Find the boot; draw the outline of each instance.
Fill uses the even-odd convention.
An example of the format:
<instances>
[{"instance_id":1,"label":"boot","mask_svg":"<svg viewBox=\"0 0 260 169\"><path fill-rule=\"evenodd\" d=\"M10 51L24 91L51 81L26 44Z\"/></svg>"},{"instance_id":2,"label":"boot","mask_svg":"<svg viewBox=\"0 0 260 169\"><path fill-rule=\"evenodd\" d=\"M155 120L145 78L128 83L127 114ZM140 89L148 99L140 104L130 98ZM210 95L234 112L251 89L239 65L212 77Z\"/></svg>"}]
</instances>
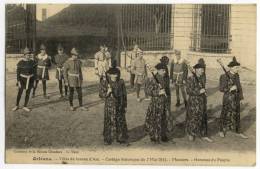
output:
<instances>
[{"instance_id":1,"label":"boot","mask_svg":"<svg viewBox=\"0 0 260 169\"><path fill-rule=\"evenodd\" d=\"M176 107L179 107L180 105L180 100L177 100Z\"/></svg>"},{"instance_id":2,"label":"boot","mask_svg":"<svg viewBox=\"0 0 260 169\"><path fill-rule=\"evenodd\" d=\"M187 107L187 101L186 100L184 101L185 107Z\"/></svg>"}]
</instances>

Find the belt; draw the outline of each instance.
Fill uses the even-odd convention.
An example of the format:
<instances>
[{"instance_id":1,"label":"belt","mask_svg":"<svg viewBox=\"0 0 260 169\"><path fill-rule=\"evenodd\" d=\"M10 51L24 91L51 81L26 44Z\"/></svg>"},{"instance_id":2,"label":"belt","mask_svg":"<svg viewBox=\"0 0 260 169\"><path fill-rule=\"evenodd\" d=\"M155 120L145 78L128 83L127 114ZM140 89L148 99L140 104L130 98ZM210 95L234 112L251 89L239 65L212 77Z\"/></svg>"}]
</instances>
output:
<instances>
[{"instance_id":1,"label":"belt","mask_svg":"<svg viewBox=\"0 0 260 169\"><path fill-rule=\"evenodd\" d=\"M77 77L79 81L79 75L79 74L72 73L68 73L68 75L73 77ZM80 83L81 82L79 82L79 83ZM80 85L81 87L81 84Z\"/></svg>"},{"instance_id":2,"label":"belt","mask_svg":"<svg viewBox=\"0 0 260 169\"><path fill-rule=\"evenodd\" d=\"M58 78L60 81L61 79L61 71L64 69L62 68L57 67L58 73L59 73Z\"/></svg>"},{"instance_id":3,"label":"belt","mask_svg":"<svg viewBox=\"0 0 260 169\"><path fill-rule=\"evenodd\" d=\"M42 66L38 65L37 67L43 69L42 74L42 80L44 78L45 74L45 72L46 66Z\"/></svg>"},{"instance_id":4,"label":"belt","mask_svg":"<svg viewBox=\"0 0 260 169\"><path fill-rule=\"evenodd\" d=\"M72 73L68 73L69 76L71 76L79 78L79 74Z\"/></svg>"},{"instance_id":5,"label":"belt","mask_svg":"<svg viewBox=\"0 0 260 169\"><path fill-rule=\"evenodd\" d=\"M177 75L176 82L178 82L179 76L180 75L184 73L182 72L174 72L172 73Z\"/></svg>"},{"instance_id":6,"label":"belt","mask_svg":"<svg viewBox=\"0 0 260 169\"><path fill-rule=\"evenodd\" d=\"M30 78L33 77L33 74L29 75L20 74L20 76L27 79L26 82L26 91L28 89L29 83Z\"/></svg>"}]
</instances>

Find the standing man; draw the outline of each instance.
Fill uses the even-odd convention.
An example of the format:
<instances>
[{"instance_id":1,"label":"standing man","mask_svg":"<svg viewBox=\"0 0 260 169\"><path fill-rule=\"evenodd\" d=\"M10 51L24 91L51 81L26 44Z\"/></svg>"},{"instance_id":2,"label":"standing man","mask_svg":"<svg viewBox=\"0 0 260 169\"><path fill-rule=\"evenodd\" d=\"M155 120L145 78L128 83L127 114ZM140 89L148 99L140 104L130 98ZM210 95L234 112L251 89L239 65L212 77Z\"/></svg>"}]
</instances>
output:
<instances>
[{"instance_id":1,"label":"standing man","mask_svg":"<svg viewBox=\"0 0 260 169\"><path fill-rule=\"evenodd\" d=\"M194 141L195 137L201 137L203 141L204 140L208 142L214 142L207 135L207 122L207 113L205 108L206 100L206 91L205 86L202 75L204 69L204 65L198 63L192 68L196 70L195 71L188 79L187 84L187 93L189 96L187 109L186 120L186 130L188 137L190 141Z\"/></svg>"},{"instance_id":2,"label":"standing man","mask_svg":"<svg viewBox=\"0 0 260 169\"><path fill-rule=\"evenodd\" d=\"M100 84L99 95L100 97L105 99L104 116L104 131L103 129L104 141L106 145L108 145L112 144L113 140L115 140L121 144L122 143L127 143L128 137L128 133L126 119L125 115L127 106L127 94L125 84L123 79L120 79L120 70L116 67L116 63L114 64L113 62L113 67L109 69L106 73L107 73L107 80L103 81L102 80Z\"/></svg>"},{"instance_id":3,"label":"standing man","mask_svg":"<svg viewBox=\"0 0 260 169\"><path fill-rule=\"evenodd\" d=\"M100 51L97 52L94 57L95 59L95 71L96 75L100 76L99 77L100 82L105 76L105 72L108 71L109 67L109 66L111 63L109 65L109 61L111 61L111 56L109 52L108 51L106 53L104 46L100 46ZM109 56L108 54L109 53Z\"/></svg>"},{"instance_id":4,"label":"standing man","mask_svg":"<svg viewBox=\"0 0 260 169\"><path fill-rule=\"evenodd\" d=\"M63 72L63 65L69 57L64 52L64 48L59 44L57 48L58 54L54 56L54 63L56 66L56 78L58 81L60 94L60 98L63 98L63 83L64 79ZM64 84L65 94L66 97L67 95L68 86Z\"/></svg>"},{"instance_id":5,"label":"standing man","mask_svg":"<svg viewBox=\"0 0 260 169\"><path fill-rule=\"evenodd\" d=\"M138 55L143 51L137 46L139 45L135 44L133 49L130 55L128 55L128 56L130 60L130 64L129 68L130 74L130 84L131 88L134 88L135 80L135 74L136 73L132 72L132 68L134 61L137 57L137 55Z\"/></svg>"},{"instance_id":6,"label":"standing man","mask_svg":"<svg viewBox=\"0 0 260 169\"><path fill-rule=\"evenodd\" d=\"M137 57L134 61L131 68L131 72L135 74L135 84L137 96L137 101L139 102L141 101L140 96L140 91L141 87L144 83L146 79L147 75L146 64L144 59L143 58L143 54L141 51L137 56ZM145 93L145 100L149 100L147 94L146 96L146 91Z\"/></svg>"},{"instance_id":7,"label":"standing man","mask_svg":"<svg viewBox=\"0 0 260 169\"><path fill-rule=\"evenodd\" d=\"M149 105L146 113L145 124L145 129L146 133L150 135L150 140L155 143L160 143L161 141L166 142L168 141L167 133L167 123L166 118L169 110L167 107L167 97L165 89L167 84L164 78L166 72L166 68L164 64L160 63L155 66L155 67L157 71L153 79L152 79L147 87L147 92L151 97L151 101Z\"/></svg>"},{"instance_id":8,"label":"standing man","mask_svg":"<svg viewBox=\"0 0 260 169\"><path fill-rule=\"evenodd\" d=\"M26 47L24 50L24 58L18 62L17 67L17 80L18 92L16 102L16 106L11 110L16 111L18 108L19 110L19 104L22 94L24 90L26 91L25 100L23 110L29 112L32 110L27 107L29 101L30 93L30 92L33 87L35 81L36 75L36 66L34 61L30 59L30 50Z\"/></svg>"},{"instance_id":9,"label":"standing man","mask_svg":"<svg viewBox=\"0 0 260 169\"><path fill-rule=\"evenodd\" d=\"M44 98L48 99L49 97L47 95L46 91L47 87L46 85L46 81L49 80L49 72L48 70L51 65L51 57L47 55L46 50L46 48L44 44L41 44L40 49L40 53L36 56L35 60L37 63L37 76L35 88L33 90L33 97L35 97L35 92L37 88L40 79L42 82L43 90L43 94Z\"/></svg>"},{"instance_id":10,"label":"standing man","mask_svg":"<svg viewBox=\"0 0 260 169\"><path fill-rule=\"evenodd\" d=\"M109 67L111 67L112 63L112 58L110 52L109 53L108 48L105 44L104 46L104 50L107 62L108 62Z\"/></svg>"},{"instance_id":11,"label":"standing man","mask_svg":"<svg viewBox=\"0 0 260 169\"><path fill-rule=\"evenodd\" d=\"M240 78L238 72L240 68L240 63L238 63L235 57L234 57L232 61L227 65L230 69L230 70L220 76L220 83L219 90L224 93L223 98L223 104L221 113L220 118L220 131L219 133L220 137L225 137L225 133L227 129L229 129L234 130L234 131L237 135L238 136L244 139L248 138L246 135L241 132L240 127L240 101L243 100L243 93L242 88L240 82Z\"/></svg>"},{"instance_id":12,"label":"standing man","mask_svg":"<svg viewBox=\"0 0 260 169\"><path fill-rule=\"evenodd\" d=\"M80 60L78 59L78 55L79 55L76 49L74 47L71 51L71 58L68 59L64 64L64 77L65 83L68 87L69 85L69 97L70 109L71 111L75 111L75 107L73 105L73 101L74 89L76 89L78 96L79 105L81 110L87 110L87 108L83 107L82 100L82 87L83 77L81 68L82 64Z\"/></svg>"},{"instance_id":13,"label":"standing man","mask_svg":"<svg viewBox=\"0 0 260 169\"><path fill-rule=\"evenodd\" d=\"M177 100L176 107L179 107L180 105L180 100L179 91L181 88L182 95L184 102L184 103L186 107L187 103L185 87L186 82L188 73L188 69L186 64L184 60L184 59L181 58L181 53L179 50L175 50L176 60L173 60L171 64L170 73L170 78L175 86L176 90L176 94Z\"/></svg>"}]
</instances>

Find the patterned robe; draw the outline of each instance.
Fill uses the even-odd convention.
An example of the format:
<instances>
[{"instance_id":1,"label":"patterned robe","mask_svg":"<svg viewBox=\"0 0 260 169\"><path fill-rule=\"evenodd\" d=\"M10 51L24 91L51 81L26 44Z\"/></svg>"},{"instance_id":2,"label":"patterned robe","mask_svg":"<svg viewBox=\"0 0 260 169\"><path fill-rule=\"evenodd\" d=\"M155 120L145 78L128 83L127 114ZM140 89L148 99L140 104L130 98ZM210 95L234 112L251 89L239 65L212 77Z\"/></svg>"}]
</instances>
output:
<instances>
[{"instance_id":1,"label":"patterned robe","mask_svg":"<svg viewBox=\"0 0 260 169\"><path fill-rule=\"evenodd\" d=\"M148 85L147 88L147 92L151 97L151 101L148 107L146 114L145 125L145 129L146 133L150 135L151 140L156 142L160 142L161 139L166 136L167 126L167 118L165 117L169 116L169 110L168 106L169 102L167 101L167 97L164 95L159 95L160 88L159 86L153 78ZM165 79L161 76L157 74L155 74L163 88L165 88L167 84L165 83ZM166 91L167 93L167 88Z\"/></svg>"},{"instance_id":2,"label":"patterned robe","mask_svg":"<svg viewBox=\"0 0 260 169\"><path fill-rule=\"evenodd\" d=\"M221 75L220 77L220 81L219 90L224 93L223 98L223 103L222 110L220 118L220 130L223 131L223 129L232 129L236 131L236 132L240 132L240 102L243 98L243 93L242 88L240 82L239 74L232 74L228 71L229 76L231 77L232 81L237 87L237 91L231 92L229 91L232 85L233 85L228 78L226 74Z\"/></svg>"},{"instance_id":3,"label":"patterned robe","mask_svg":"<svg viewBox=\"0 0 260 169\"><path fill-rule=\"evenodd\" d=\"M38 67L37 65L37 80L49 80L49 73L48 69L50 68L51 64L51 57L46 54L42 56L41 54L38 54L35 59L37 63Z\"/></svg>"},{"instance_id":4,"label":"patterned robe","mask_svg":"<svg viewBox=\"0 0 260 169\"><path fill-rule=\"evenodd\" d=\"M127 106L127 94L125 85L124 80L121 79L115 82L110 81L110 82L112 89L112 94L108 96L107 93L108 88L108 84L105 80L100 82L99 96L105 99L104 114L104 128L103 132L104 138L104 142L107 143L111 144L115 138L118 142L126 142L128 138L128 133L126 119L125 115Z\"/></svg>"},{"instance_id":5,"label":"patterned robe","mask_svg":"<svg viewBox=\"0 0 260 169\"><path fill-rule=\"evenodd\" d=\"M207 99L205 94L200 94L200 90L201 88L199 84L196 80L194 76L193 75L188 78L187 83L187 93L189 96L187 109L186 120L186 131L189 135L196 136L202 136L202 137L207 135L207 116L206 107ZM204 77L202 76L198 78L201 84L203 84L203 87L205 87L205 84Z\"/></svg>"},{"instance_id":6,"label":"patterned robe","mask_svg":"<svg viewBox=\"0 0 260 169\"><path fill-rule=\"evenodd\" d=\"M163 82L164 80L165 84L165 89L167 97L166 99L167 101L167 107L168 111L167 111L168 113L166 114L167 118L166 116L167 122L167 129L168 131L172 131L173 129L173 115L171 111L171 95L170 82L170 78L168 68L166 70L166 74L165 74Z\"/></svg>"}]
</instances>

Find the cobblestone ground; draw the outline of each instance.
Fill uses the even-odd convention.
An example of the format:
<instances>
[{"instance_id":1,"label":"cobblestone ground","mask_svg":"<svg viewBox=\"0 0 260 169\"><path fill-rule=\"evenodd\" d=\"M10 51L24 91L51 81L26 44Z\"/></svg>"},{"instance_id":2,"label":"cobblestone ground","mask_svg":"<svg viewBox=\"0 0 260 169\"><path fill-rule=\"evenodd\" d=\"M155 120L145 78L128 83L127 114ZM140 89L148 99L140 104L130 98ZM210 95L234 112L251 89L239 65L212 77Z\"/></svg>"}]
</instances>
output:
<instances>
[{"instance_id":1,"label":"cobblestone ground","mask_svg":"<svg viewBox=\"0 0 260 169\"><path fill-rule=\"evenodd\" d=\"M83 94L83 99L84 105L89 107L89 111L82 111L78 110L74 112L69 111L68 101L59 99L58 87L56 82L53 78L53 71L51 75L52 80L48 81L48 91L50 98L49 100L43 99L42 94L42 85L39 84L36 98L30 100L29 106L33 109L29 114L20 109L14 113L10 110L14 106L17 92L15 74L7 73L6 80L6 144L7 148L25 148L29 147L42 148L87 148L91 150L97 148L106 149L127 148L124 146L116 143L110 146L104 146L102 133L103 127L103 109L104 103L99 98L97 84L94 78L84 83ZM218 90L218 81L210 76L216 75L214 70L210 70L208 78L208 101L209 131L209 135L215 141L212 143L207 143L197 138L193 143L189 142L184 132L184 126L185 112L184 105L178 108L174 106L176 102L175 93L172 89L172 113L174 114L175 126L173 137L174 142L164 143L159 145L155 145L150 142L149 137L144 135L143 128L145 113L149 102L145 101L138 103L136 100L135 93L128 88L128 109L126 115L130 139L130 145L128 148L152 148L164 150L173 149L182 149L209 150L223 151L227 150L242 151L255 151L256 139L256 89L254 83L246 84L243 85L245 99L242 104L241 121L242 131L250 137L246 140L238 138L231 132L227 133L227 137L223 139L218 136L218 127L217 122L221 109L222 94ZM254 80L255 75L250 74ZM75 105L77 105L77 100L75 99ZM125 73L121 73L127 78ZM23 100L21 100L21 105L23 104Z\"/></svg>"}]
</instances>

